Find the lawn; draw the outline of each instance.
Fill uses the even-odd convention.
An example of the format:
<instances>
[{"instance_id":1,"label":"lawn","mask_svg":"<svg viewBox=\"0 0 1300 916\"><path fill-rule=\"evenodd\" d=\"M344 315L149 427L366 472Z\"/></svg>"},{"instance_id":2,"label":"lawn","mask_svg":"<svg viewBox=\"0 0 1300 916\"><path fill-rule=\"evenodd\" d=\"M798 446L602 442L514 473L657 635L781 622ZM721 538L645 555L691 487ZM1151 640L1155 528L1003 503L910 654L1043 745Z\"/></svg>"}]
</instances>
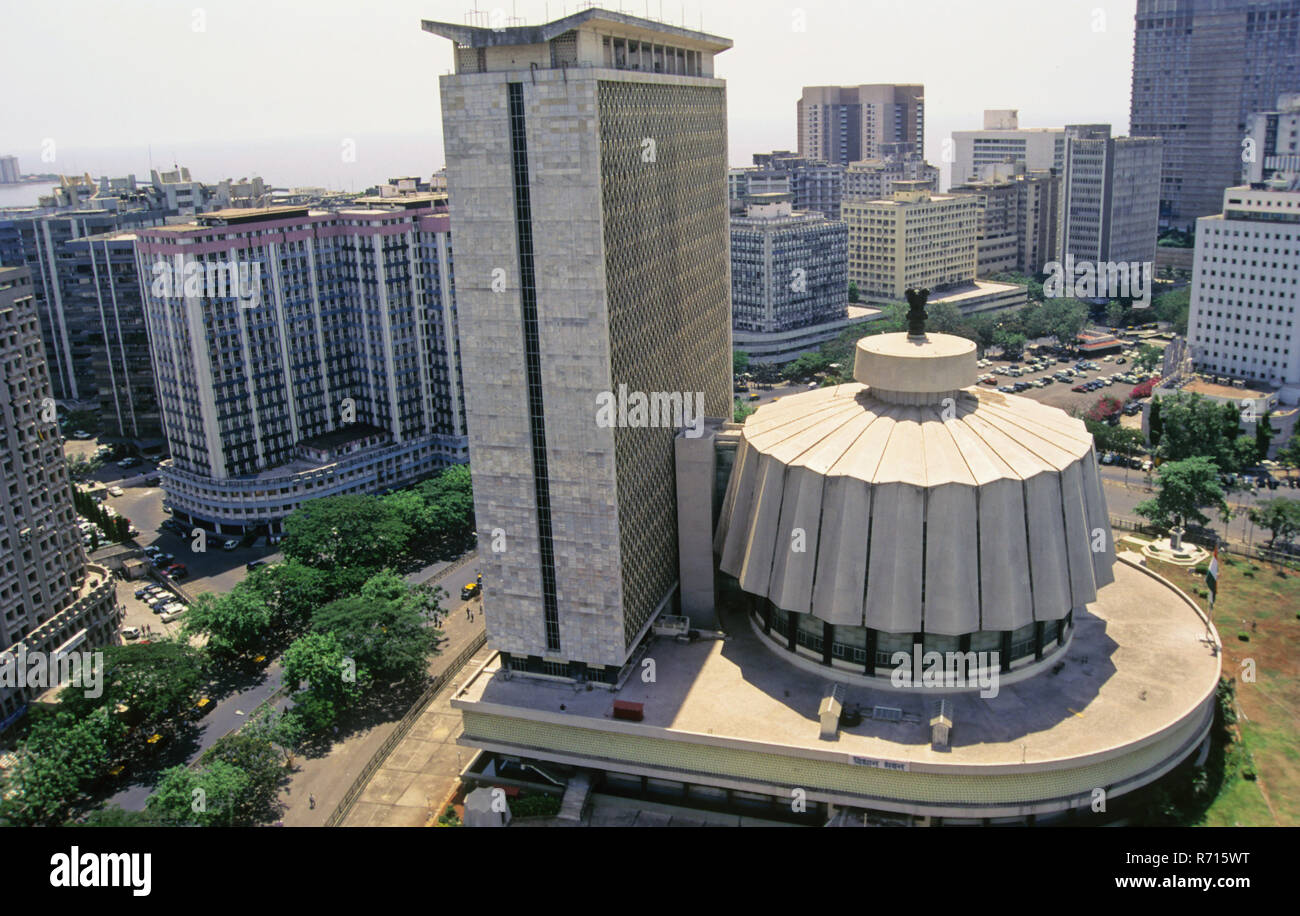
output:
<instances>
[{"instance_id":1,"label":"lawn","mask_svg":"<svg viewBox=\"0 0 1300 916\"><path fill-rule=\"evenodd\" d=\"M1197 823L1207 826L1300 826L1300 658L1295 650L1300 643L1300 572L1221 553L1218 596L1211 614L1224 646L1223 676L1236 682L1237 727L1242 741L1228 748L1219 792ZM1148 566L1184 590L1204 609L1209 606L1203 573L1149 559ZM1248 669L1254 664L1253 682Z\"/></svg>"}]
</instances>

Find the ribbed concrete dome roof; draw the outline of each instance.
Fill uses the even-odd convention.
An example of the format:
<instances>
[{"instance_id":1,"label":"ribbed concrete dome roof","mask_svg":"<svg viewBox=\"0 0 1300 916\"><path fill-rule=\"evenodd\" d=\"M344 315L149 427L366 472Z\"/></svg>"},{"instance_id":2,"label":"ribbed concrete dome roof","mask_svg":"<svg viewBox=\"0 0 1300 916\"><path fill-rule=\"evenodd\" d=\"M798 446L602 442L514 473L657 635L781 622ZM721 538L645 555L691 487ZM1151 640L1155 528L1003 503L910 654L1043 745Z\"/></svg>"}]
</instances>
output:
<instances>
[{"instance_id":1,"label":"ribbed concrete dome roof","mask_svg":"<svg viewBox=\"0 0 1300 916\"><path fill-rule=\"evenodd\" d=\"M906 342L908 364L900 371L889 352L903 348L899 333L860 341L856 375L870 379L873 370L885 385L853 383L787 397L759 409L746 423L714 541L723 572L736 576L743 590L770 598L777 606L845 625L869 626L890 632L928 632L947 635L1016 628L1037 620L1054 620L1095 599L1097 588L1112 581L1113 546L1092 441L1082 422L1032 400L973 388L953 390L954 359L965 359L965 349L944 335L932 335L935 372L924 372L925 347Z\"/></svg>"}]
</instances>

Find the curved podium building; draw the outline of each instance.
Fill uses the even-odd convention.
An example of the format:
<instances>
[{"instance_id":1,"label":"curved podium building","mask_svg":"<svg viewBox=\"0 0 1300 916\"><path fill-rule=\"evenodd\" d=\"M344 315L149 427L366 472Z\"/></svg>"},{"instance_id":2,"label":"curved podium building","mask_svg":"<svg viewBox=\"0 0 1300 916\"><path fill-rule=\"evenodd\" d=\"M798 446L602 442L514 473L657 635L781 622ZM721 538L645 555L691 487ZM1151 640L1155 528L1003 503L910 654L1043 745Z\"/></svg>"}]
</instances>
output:
<instances>
[{"instance_id":1,"label":"curved podium building","mask_svg":"<svg viewBox=\"0 0 1300 916\"><path fill-rule=\"evenodd\" d=\"M1093 445L1081 422L1032 400L975 389L972 344L939 334L916 340L899 333L859 341L854 383L788 396L761 408L742 425L717 422L700 439L677 438L681 616L662 618L612 688L514 672L497 654L472 675L452 700L465 719L461 743L484 750L462 775L481 786L521 781L538 768L569 779L566 806L592 823L626 823L626 810L651 801L704 822L898 823L933 824L1115 822L1132 810L1133 795L1196 753L1211 729L1220 664L1218 634L1193 601L1130 554L1116 556Z\"/></svg>"}]
</instances>

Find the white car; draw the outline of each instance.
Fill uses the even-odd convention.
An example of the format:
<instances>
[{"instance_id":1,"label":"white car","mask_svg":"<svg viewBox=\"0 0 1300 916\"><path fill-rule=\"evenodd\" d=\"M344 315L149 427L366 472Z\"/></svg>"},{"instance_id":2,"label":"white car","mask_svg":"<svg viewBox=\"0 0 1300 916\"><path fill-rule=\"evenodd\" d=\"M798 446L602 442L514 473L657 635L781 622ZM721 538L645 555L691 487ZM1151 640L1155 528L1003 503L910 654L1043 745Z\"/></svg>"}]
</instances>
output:
<instances>
[{"instance_id":1,"label":"white car","mask_svg":"<svg viewBox=\"0 0 1300 916\"><path fill-rule=\"evenodd\" d=\"M122 631L122 635L125 640L137 640L142 634L140 628L133 626L127 626Z\"/></svg>"},{"instance_id":2,"label":"white car","mask_svg":"<svg viewBox=\"0 0 1300 916\"><path fill-rule=\"evenodd\" d=\"M176 610L169 610L164 612L160 618L163 623L169 623L179 618L184 612L184 607Z\"/></svg>"},{"instance_id":3,"label":"white car","mask_svg":"<svg viewBox=\"0 0 1300 916\"><path fill-rule=\"evenodd\" d=\"M113 497L121 497L124 493L121 487L117 486L110 486L108 490L109 495Z\"/></svg>"}]
</instances>

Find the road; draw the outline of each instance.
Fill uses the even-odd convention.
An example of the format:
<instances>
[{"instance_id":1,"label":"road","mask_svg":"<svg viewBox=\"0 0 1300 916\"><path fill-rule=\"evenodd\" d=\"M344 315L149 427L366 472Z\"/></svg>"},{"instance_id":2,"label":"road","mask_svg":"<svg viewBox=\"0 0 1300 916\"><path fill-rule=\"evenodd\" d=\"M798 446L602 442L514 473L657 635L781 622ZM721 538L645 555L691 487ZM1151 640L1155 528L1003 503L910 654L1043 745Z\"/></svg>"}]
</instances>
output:
<instances>
[{"instance_id":1,"label":"road","mask_svg":"<svg viewBox=\"0 0 1300 916\"><path fill-rule=\"evenodd\" d=\"M221 737L241 727L247 720L247 716L279 689L281 682L281 671L278 661L273 661L252 683L218 702L213 710L200 720L196 732L185 736L186 741L173 743L163 751L157 767L137 776L127 785L107 800L108 805L116 805L128 810L142 810L156 785L157 776L162 770L172 766L192 763ZM274 705L278 710L288 705L288 699L281 696Z\"/></svg>"},{"instance_id":2,"label":"road","mask_svg":"<svg viewBox=\"0 0 1300 916\"><path fill-rule=\"evenodd\" d=\"M1134 510L1138 504L1154 497L1154 489L1147 484L1147 475L1137 470L1129 470L1126 482L1124 470L1105 466L1101 470L1109 514L1136 523L1147 523ZM1268 539L1269 532L1254 525L1247 517L1247 511L1259 501L1279 496L1300 500L1300 491L1281 485L1277 490L1263 490L1253 493L1246 491L1233 491L1228 494L1227 501L1235 516L1225 530L1229 541L1257 546ZM1225 525L1211 512L1207 512L1212 518L1210 527L1224 537Z\"/></svg>"}]
</instances>

